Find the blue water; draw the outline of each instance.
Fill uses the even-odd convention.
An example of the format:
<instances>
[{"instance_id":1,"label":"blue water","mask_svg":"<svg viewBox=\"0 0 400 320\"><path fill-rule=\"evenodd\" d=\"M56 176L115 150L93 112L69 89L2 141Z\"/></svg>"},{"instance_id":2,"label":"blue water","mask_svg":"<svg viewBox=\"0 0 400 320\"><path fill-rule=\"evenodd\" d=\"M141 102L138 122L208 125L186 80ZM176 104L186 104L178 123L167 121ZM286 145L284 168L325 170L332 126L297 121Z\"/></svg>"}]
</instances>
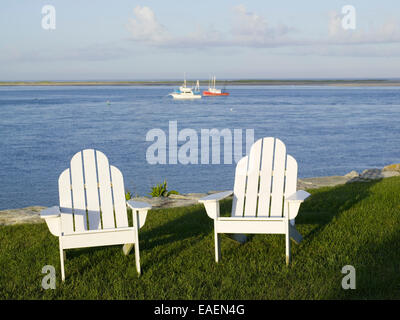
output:
<instances>
[{"instance_id":1,"label":"blue water","mask_svg":"<svg viewBox=\"0 0 400 320\"><path fill-rule=\"evenodd\" d=\"M150 165L146 160L146 150L153 142L146 142L146 133L153 128L161 128L168 134L169 121L177 121L179 130L192 127L200 135L200 129L254 129L256 139L266 136L278 137L285 142L288 152L296 158L299 164L299 177L307 177L345 174L352 170L362 171L367 168L382 167L389 163L400 163L400 88L388 87L323 87L289 86L266 87L262 86L241 86L228 88L231 93L229 97L205 98L194 101L174 101L166 95L172 91L173 87L126 87L118 86L95 87L0 87L0 209L22 207L32 205L54 205L58 203L57 179L60 173L69 166L69 160L76 152L85 148L93 148L103 151L112 163L123 172L126 188L135 194L146 195L152 186L166 178L170 188L183 192L201 192L232 188L235 164L181 165Z\"/></svg>"}]
</instances>

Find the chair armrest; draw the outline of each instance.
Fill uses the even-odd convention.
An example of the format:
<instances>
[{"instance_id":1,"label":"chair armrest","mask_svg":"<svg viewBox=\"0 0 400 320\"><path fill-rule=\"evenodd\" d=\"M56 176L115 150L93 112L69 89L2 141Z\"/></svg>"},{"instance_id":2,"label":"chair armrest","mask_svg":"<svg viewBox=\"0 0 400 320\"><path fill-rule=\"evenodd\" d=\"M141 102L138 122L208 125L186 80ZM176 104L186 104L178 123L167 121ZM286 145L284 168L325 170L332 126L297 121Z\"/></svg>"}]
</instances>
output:
<instances>
[{"instance_id":1,"label":"chair armrest","mask_svg":"<svg viewBox=\"0 0 400 320\"><path fill-rule=\"evenodd\" d=\"M198 200L199 203L203 203L205 207L208 216L212 219L217 219L219 216L219 201L228 197L232 195L233 191L227 191L219 193L213 194L212 194Z\"/></svg>"},{"instance_id":2,"label":"chair armrest","mask_svg":"<svg viewBox=\"0 0 400 320\"><path fill-rule=\"evenodd\" d=\"M300 190L295 193L291 195L287 198L284 200L287 202L302 202L310 196L311 194L305 191L301 190Z\"/></svg>"},{"instance_id":3,"label":"chair armrest","mask_svg":"<svg viewBox=\"0 0 400 320\"><path fill-rule=\"evenodd\" d=\"M307 192L302 190L299 190L285 199L285 203L287 203L289 212L289 216L288 219L293 221L293 223L299 211L300 205L311 195Z\"/></svg>"},{"instance_id":4,"label":"chair armrest","mask_svg":"<svg viewBox=\"0 0 400 320\"><path fill-rule=\"evenodd\" d=\"M128 199L127 204L132 210L149 210L153 207L151 205L145 202L141 202L130 200L129 201Z\"/></svg>"},{"instance_id":5,"label":"chair armrest","mask_svg":"<svg viewBox=\"0 0 400 320\"><path fill-rule=\"evenodd\" d=\"M139 230L145 223L147 215L148 209L149 211L152 207L151 205L145 202L141 202L130 200L128 200L127 202L128 208L129 206L132 210L132 215L133 221L135 228L137 225Z\"/></svg>"},{"instance_id":6,"label":"chair armrest","mask_svg":"<svg viewBox=\"0 0 400 320\"><path fill-rule=\"evenodd\" d=\"M44 219L51 233L56 236L60 236L61 234L61 212L59 207L57 206L52 206L54 207L47 208L41 211L40 213L40 217Z\"/></svg>"},{"instance_id":7,"label":"chair armrest","mask_svg":"<svg viewBox=\"0 0 400 320\"><path fill-rule=\"evenodd\" d=\"M51 218L59 217L61 213L60 209L58 206L54 206L52 207L51 207L44 209L40 212L40 217L44 219Z\"/></svg>"},{"instance_id":8,"label":"chair armrest","mask_svg":"<svg viewBox=\"0 0 400 320\"><path fill-rule=\"evenodd\" d=\"M198 200L198 202L203 203L217 201L219 201L228 197L232 195L233 193L233 191L224 191L226 192L222 192L209 195Z\"/></svg>"}]
</instances>

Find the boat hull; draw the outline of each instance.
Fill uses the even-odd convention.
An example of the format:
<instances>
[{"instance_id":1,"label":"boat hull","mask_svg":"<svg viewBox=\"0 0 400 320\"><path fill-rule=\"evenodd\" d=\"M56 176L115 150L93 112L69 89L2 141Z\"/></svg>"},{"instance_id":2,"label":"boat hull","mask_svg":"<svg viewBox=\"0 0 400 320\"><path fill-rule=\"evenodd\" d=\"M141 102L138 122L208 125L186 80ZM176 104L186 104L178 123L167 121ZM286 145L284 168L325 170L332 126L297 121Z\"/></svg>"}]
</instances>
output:
<instances>
[{"instance_id":1,"label":"boat hull","mask_svg":"<svg viewBox=\"0 0 400 320\"><path fill-rule=\"evenodd\" d=\"M174 99L178 99L182 100L185 99L189 100L190 98L190 100L195 99L199 99L203 96L199 95L183 94L178 94L172 93L174 94L170 94Z\"/></svg>"},{"instance_id":2,"label":"boat hull","mask_svg":"<svg viewBox=\"0 0 400 320\"><path fill-rule=\"evenodd\" d=\"M203 96L227 96L230 94L226 92L216 93L211 92L207 91L204 91L203 94Z\"/></svg>"}]
</instances>

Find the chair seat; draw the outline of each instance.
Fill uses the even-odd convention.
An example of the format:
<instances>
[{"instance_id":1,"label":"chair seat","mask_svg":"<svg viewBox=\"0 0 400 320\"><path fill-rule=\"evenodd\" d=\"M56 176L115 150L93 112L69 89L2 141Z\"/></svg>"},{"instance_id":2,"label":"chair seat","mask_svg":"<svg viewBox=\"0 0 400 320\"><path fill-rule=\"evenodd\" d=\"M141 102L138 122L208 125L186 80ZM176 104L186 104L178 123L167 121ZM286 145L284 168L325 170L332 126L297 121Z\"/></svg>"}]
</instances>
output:
<instances>
[{"instance_id":1,"label":"chair seat","mask_svg":"<svg viewBox=\"0 0 400 320\"><path fill-rule=\"evenodd\" d=\"M64 235L59 238L62 243L62 247L65 249L102 246L135 243L135 235L136 231L135 228L127 227L129 228L123 228L100 230L95 230L83 232Z\"/></svg>"},{"instance_id":2,"label":"chair seat","mask_svg":"<svg viewBox=\"0 0 400 320\"><path fill-rule=\"evenodd\" d=\"M271 216L273 217L218 217L217 220L220 221L262 221L282 221L286 218L275 216Z\"/></svg>"},{"instance_id":3,"label":"chair seat","mask_svg":"<svg viewBox=\"0 0 400 320\"><path fill-rule=\"evenodd\" d=\"M242 219L228 218L223 220L219 219L218 218L215 222L216 233L226 233L253 234L266 233L277 234L285 234L285 229L286 223L283 218L277 219L254 219L250 220Z\"/></svg>"},{"instance_id":4,"label":"chair seat","mask_svg":"<svg viewBox=\"0 0 400 320\"><path fill-rule=\"evenodd\" d=\"M109 228L93 230L88 230L81 232L65 233L64 232L62 236L66 236L92 234L106 233L123 231L132 230L134 230L134 227L122 227L120 228Z\"/></svg>"}]
</instances>

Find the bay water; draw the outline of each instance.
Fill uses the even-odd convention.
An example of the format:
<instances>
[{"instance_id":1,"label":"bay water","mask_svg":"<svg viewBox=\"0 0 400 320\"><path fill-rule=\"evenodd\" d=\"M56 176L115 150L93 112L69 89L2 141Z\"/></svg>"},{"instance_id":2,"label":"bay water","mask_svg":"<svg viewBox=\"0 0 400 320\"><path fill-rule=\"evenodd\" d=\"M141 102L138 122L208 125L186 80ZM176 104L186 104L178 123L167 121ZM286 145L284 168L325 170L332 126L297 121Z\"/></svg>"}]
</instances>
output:
<instances>
[{"instance_id":1,"label":"bay water","mask_svg":"<svg viewBox=\"0 0 400 320\"><path fill-rule=\"evenodd\" d=\"M168 143L170 121L176 121L178 132L187 127L196 131L200 148L201 129L230 129L233 135L234 129L242 129L244 145L245 129L253 129L255 140L268 136L280 138L286 145L287 152L297 159L299 166L299 177L310 177L334 175L343 175L353 170L361 171L368 168L380 168L388 164L400 162L400 87L272 86L233 86L227 88L231 95L227 97L205 97L197 100L176 101L167 95L175 88L168 86L9 86L0 88L0 210L36 205L50 206L58 204L58 175L68 167L72 156L81 149L92 148L105 152L111 164L122 170L126 189L135 195L148 195L152 186L166 179L169 187L182 193L232 189L233 185L235 162L223 164L223 139L221 139L221 164L201 164L200 153L198 164L170 164L167 145L167 164L150 164L146 158L146 153L154 141L146 141L146 135L150 130L159 128L165 132Z\"/></svg>"}]
</instances>

